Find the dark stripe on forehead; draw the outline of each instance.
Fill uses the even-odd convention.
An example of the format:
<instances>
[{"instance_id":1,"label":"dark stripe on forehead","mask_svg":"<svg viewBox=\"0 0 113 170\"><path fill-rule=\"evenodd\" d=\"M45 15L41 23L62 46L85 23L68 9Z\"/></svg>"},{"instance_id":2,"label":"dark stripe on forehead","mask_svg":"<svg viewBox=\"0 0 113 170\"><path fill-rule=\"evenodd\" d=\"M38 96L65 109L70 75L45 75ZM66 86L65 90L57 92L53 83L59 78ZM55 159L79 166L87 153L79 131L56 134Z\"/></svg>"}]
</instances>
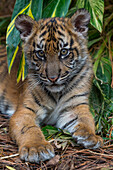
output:
<instances>
[{"instance_id":1,"label":"dark stripe on forehead","mask_svg":"<svg viewBox=\"0 0 113 170\"><path fill-rule=\"evenodd\" d=\"M58 30L58 34L64 37L65 35L59 31Z\"/></svg>"},{"instance_id":2,"label":"dark stripe on forehead","mask_svg":"<svg viewBox=\"0 0 113 170\"><path fill-rule=\"evenodd\" d=\"M71 37L70 44L70 46L71 48L74 43L74 41Z\"/></svg>"},{"instance_id":3,"label":"dark stripe on forehead","mask_svg":"<svg viewBox=\"0 0 113 170\"><path fill-rule=\"evenodd\" d=\"M56 17L52 17L54 18L50 18L50 19L47 23L47 24L55 22L56 24Z\"/></svg>"},{"instance_id":4,"label":"dark stripe on forehead","mask_svg":"<svg viewBox=\"0 0 113 170\"><path fill-rule=\"evenodd\" d=\"M44 31L39 37L41 38L43 36L48 32L46 31Z\"/></svg>"},{"instance_id":5,"label":"dark stripe on forehead","mask_svg":"<svg viewBox=\"0 0 113 170\"><path fill-rule=\"evenodd\" d=\"M64 31L64 27L63 29L62 25L59 25L58 23L58 25L61 29L62 30Z\"/></svg>"},{"instance_id":6,"label":"dark stripe on forehead","mask_svg":"<svg viewBox=\"0 0 113 170\"><path fill-rule=\"evenodd\" d=\"M39 29L43 30L45 27L45 25L44 25Z\"/></svg>"},{"instance_id":7,"label":"dark stripe on forehead","mask_svg":"<svg viewBox=\"0 0 113 170\"><path fill-rule=\"evenodd\" d=\"M59 46L58 46L58 43L56 43L54 44L53 42L53 48L54 48L54 50L59 50ZM55 44L56 44L56 45Z\"/></svg>"},{"instance_id":8,"label":"dark stripe on forehead","mask_svg":"<svg viewBox=\"0 0 113 170\"><path fill-rule=\"evenodd\" d=\"M64 29L60 24L60 28L64 31Z\"/></svg>"},{"instance_id":9,"label":"dark stripe on forehead","mask_svg":"<svg viewBox=\"0 0 113 170\"><path fill-rule=\"evenodd\" d=\"M56 29L53 25L53 31L56 32Z\"/></svg>"}]
</instances>

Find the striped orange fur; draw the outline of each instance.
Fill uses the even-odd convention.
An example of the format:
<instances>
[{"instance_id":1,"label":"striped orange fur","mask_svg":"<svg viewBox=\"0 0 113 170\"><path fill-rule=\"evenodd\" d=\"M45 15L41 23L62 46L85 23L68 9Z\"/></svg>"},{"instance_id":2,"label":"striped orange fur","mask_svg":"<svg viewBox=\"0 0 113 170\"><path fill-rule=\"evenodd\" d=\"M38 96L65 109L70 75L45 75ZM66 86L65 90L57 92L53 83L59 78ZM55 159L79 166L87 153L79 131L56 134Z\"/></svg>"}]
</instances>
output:
<instances>
[{"instance_id":1,"label":"striped orange fur","mask_svg":"<svg viewBox=\"0 0 113 170\"><path fill-rule=\"evenodd\" d=\"M10 119L10 134L13 140L15 140L19 147L19 153L22 160L33 162L37 162L50 159L54 156L54 151L52 146L45 139L40 129L40 125L47 124L55 125L58 128L65 129L69 131L77 142L77 143L82 145L86 148L97 148L102 146L103 144L102 138L95 134L95 127L93 118L89 110L89 104L88 100L93 76L92 65L92 61L87 48L87 40L88 24L90 20L90 14L84 9L80 9L70 18L54 18L42 19L36 22L28 16L24 15L19 15L15 22L15 27L19 30L21 38L23 42L23 50L27 57L28 75L25 81L18 84L16 82L16 76L18 69L19 62L21 54L21 49L17 54L15 62L10 75L8 73L6 58L6 54L0 50L1 55L0 58L0 109L2 113L6 113L12 115Z\"/></svg>"}]
</instances>

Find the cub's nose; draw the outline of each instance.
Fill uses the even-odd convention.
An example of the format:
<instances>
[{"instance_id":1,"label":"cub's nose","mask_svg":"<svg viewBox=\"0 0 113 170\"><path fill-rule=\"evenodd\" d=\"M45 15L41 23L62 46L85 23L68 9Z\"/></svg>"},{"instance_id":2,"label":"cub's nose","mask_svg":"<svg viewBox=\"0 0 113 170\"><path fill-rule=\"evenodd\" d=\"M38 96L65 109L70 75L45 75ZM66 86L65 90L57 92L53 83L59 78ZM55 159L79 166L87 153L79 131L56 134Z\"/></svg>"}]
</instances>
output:
<instances>
[{"instance_id":1,"label":"cub's nose","mask_svg":"<svg viewBox=\"0 0 113 170\"><path fill-rule=\"evenodd\" d=\"M47 78L53 83L57 81L58 77L56 76L51 76Z\"/></svg>"}]
</instances>

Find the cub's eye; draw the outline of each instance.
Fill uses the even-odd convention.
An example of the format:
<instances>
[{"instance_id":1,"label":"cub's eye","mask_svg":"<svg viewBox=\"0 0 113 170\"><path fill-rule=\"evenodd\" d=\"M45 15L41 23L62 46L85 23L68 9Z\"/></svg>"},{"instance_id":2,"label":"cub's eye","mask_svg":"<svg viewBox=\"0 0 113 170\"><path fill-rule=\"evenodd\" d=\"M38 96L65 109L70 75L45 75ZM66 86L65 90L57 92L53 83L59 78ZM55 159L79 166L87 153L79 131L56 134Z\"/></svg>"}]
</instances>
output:
<instances>
[{"instance_id":1,"label":"cub's eye","mask_svg":"<svg viewBox=\"0 0 113 170\"><path fill-rule=\"evenodd\" d=\"M60 52L61 57L62 59L66 57L69 53L69 50L67 49L62 49Z\"/></svg>"},{"instance_id":2,"label":"cub's eye","mask_svg":"<svg viewBox=\"0 0 113 170\"><path fill-rule=\"evenodd\" d=\"M45 60L45 54L43 50L38 50L40 51L36 51L36 55L39 59L44 60Z\"/></svg>"}]
</instances>

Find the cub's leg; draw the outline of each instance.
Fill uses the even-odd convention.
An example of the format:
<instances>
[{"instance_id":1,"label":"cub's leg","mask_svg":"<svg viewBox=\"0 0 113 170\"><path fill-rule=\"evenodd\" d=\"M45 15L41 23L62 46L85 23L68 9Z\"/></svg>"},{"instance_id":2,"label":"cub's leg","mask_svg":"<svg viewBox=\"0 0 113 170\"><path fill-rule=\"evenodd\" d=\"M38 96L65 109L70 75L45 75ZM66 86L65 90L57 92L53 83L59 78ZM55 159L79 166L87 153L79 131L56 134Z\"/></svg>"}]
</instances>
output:
<instances>
[{"instance_id":1,"label":"cub's leg","mask_svg":"<svg viewBox=\"0 0 113 170\"><path fill-rule=\"evenodd\" d=\"M28 110L22 108L17 110L11 118L10 121L10 134L13 140L15 140L19 147L19 151L20 157L21 159L26 161L33 162L37 163L42 160L42 161L50 159L53 157L54 157L54 152L53 148L50 144L50 143L45 140L44 136L41 131L39 127L35 124L35 119L36 115L31 111L30 110L28 114Z\"/></svg>"},{"instance_id":2,"label":"cub's leg","mask_svg":"<svg viewBox=\"0 0 113 170\"><path fill-rule=\"evenodd\" d=\"M83 104L76 106L71 106L69 111L66 112L66 111L62 113L58 120L57 125L58 128L65 129L69 131L72 135L73 138L77 140L77 143L82 145L86 148L94 148L92 149L98 148L103 146L103 142L102 138L96 135L95 134L95 127L93 118L90 112L89 111L89 106L87 104L83 103Z\"/></svg>"}]
</instances>

